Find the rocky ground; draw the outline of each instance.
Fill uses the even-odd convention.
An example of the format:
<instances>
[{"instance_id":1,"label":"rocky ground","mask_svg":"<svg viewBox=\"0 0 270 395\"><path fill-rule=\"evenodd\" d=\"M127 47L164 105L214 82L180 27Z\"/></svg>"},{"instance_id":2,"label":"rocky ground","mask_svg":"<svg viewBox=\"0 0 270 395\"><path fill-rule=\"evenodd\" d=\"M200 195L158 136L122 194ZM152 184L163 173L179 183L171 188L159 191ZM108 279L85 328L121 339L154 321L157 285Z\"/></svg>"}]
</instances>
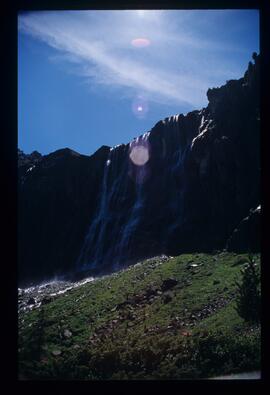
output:
<instances>
[{"instance_id":1,"label":"rocky ground","mask_svg":"<svg viewBox=\"0 0 270 395\"><path fill-rule=\"evenodd\" d=\"M36 309L43 305L51 302L60 295L61 295L73 289L81 286L87 283L95 281L106 277L106 275L102 276L95 277L87 277L77 281L58 280L54 280L31 286L26 288L18 288L18 310L19 314ZM151 258L145 261L149 263L149 267L153 268L166 261L171 258L165 255L160 256ZM135 266L140 266L143 262L138 262ZM123 269L118 272L119 273L128 269ZM112 276L116 276L113 273Z\"/></svg>"},{"instance_id":2,"label":"rocky ground","mask_svg":"<svg viewBox=\"0 0 270 395\"><path fill-rule=\"evenodd\" d=\"M19 314L24 313L33 309L37 309L41 306L49 303L59 296L73 289L89 282L94 281L94 277L90 277L83 280L75 282L68 281L54 280L50 282L45 283L26 288L18 288L18 310Z\"/></svg>"}]
</instances>

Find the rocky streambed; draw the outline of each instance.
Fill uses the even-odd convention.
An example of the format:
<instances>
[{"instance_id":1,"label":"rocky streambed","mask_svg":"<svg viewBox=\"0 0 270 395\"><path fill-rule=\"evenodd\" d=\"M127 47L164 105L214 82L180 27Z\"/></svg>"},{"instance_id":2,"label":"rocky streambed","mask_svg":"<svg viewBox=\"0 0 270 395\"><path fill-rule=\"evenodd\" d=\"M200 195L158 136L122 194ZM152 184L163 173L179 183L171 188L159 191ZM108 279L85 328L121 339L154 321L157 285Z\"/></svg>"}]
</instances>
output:
<instances>
[{"instance_id":1,"label":"rocky streambed","mask_svg":"<svg viewBox=\"0 0 270 395\"><path fill-rule=\"evenodd\" d=\"M73 289L81 286L87 283L97 281L109 276L116 276L120 275L123 271L130 270L134 267L141 265L143 262L141 261L133 266L128 267L111 274L96 276L98 277L89 276L84 278L77 281L67 280L58 280L58 279L49 281L36 285L26 288L18 288L18 309L19 315L33 309L38 308L42 305L50 303L55 298L62 294L68 292ZM159 265L171 258L165 255L154 257L146 259L147 263L154 268Z\"/></svg>"},{"instance_id":2,"label":"rocky streambed","mask_svg":"<svg viewBox=\"0 0 270 395\"><path fill-rule=\"evenodd\" d=\"M89 277L82 280L74 282L68 281L59 280L55 280L30 287L26 288L18 288L18 310L19 314L26 312L39 307L42 305L49 303L55 298L60 295L80 286L86 283L94 281L96 279L93 277Z\"/></svg>"}]
</instances>

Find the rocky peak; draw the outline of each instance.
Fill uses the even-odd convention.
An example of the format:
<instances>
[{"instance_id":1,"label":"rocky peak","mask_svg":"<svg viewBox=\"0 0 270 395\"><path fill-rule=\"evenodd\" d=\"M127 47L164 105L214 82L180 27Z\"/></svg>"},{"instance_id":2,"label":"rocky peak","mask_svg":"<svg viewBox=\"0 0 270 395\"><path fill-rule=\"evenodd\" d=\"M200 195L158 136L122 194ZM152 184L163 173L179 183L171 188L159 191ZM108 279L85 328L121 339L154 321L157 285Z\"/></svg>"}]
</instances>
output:
<instances>
[{"instance_id":1,"label":"rocky peak","mask_svg":"<svg viewBox=\"0 0 270 395\"><path fill-rule=\"evenodd\" d=\"M47 157L51 157L58 158L66 156L78 156L82 155L72 149L66 148L61 149L57 150L52 153L48 155L47 156Z\"/></svg>"},{"instance_id":2,"label":"rocky peak","mask_svg":"<svg viewBox=\"0 0 270 395\"><path fill-rule=\"evenodd\" d=\"M252 104L258 100L259 91L259 87L260 61L260 55L255 54L254 52L253 57L254 63L249 62L248 68L244 75L244 77L237 80L231 80L227 81L225 85L217 88L212 88L208 89L207 93L207 97L209 101L208 107L207 107L212 116L214 115L217 117L222 116L226 112L231 111L237 111L241 110L236 106L241 102L239 101L245 102L245 95L250 93L252 91L253 95L254 95Z\"/></svg>"},{"instance_id":3,"label":"rocky peak","mask_svg":"<svg viewBox=\"0 0 270 395\"><path fill-rule=\"evenodd\" d=\"M30 154L26 154L21 150L18 148L17 152L18 156L18 167L26 166L30 166L29 167L35 164L41 160L42 159L42 155L37 151L34 151Z\"/></svg>"},{"instance_id":4,"label":"rocky peak","mask_svg":"<svg viewBox=\"0 0 270 395\"><path fill-rule=\"evenodd\" d=\"M107 156L110 150L110 147L105 145L103 145L91 156L97 160L103 159L104 161Z\"/></svg>"},{"instance_id":5,"label":"rocky peak","mask_svg":"<svg viewBox=\"0 0 270 395\"><path fill-rule=\"evenodd\" d=\"M30 175L33 169L42 161L43 157L38 151L34 151L30 154L25 154L22 150L18 149L17 151L18 157L17 163L18 167L18 177L19 185L22 185L25 181L28 175Z\"/></svg>"}]
</instances>

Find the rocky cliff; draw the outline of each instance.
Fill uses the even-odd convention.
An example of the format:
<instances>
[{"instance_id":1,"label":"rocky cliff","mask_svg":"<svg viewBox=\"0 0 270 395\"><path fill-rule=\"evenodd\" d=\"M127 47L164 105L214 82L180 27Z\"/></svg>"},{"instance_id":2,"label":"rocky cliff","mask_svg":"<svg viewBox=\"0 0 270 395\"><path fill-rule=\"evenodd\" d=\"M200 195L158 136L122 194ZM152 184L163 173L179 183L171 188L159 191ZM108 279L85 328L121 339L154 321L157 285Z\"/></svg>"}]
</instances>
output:
<instances>
[{"instance_id":1,"label":"rocky cliff","mask_svg":"<svg viewBox=\"0 0 270 395\"><path fill-rule=\"evenodd\" d=\"M175 115L157 123L151 130L128 144L112 147L103 146L92 156L81 155L69 149L63 149L46 156L39 156L22 165L19 160L19 207L18 230L19 278L22 283L40 280L69 272L80 272L85 270L95 273L114 270L143 258L163 253L171 255L194 251L210 251L224 248L241 220L260 204L259 184L260 180L260 124L259 101L259 56L254 56L243 78L229 81L223 87L210 89L207 93L209 103L206 108L183 115Z\"/></svg>"}]
</instances>

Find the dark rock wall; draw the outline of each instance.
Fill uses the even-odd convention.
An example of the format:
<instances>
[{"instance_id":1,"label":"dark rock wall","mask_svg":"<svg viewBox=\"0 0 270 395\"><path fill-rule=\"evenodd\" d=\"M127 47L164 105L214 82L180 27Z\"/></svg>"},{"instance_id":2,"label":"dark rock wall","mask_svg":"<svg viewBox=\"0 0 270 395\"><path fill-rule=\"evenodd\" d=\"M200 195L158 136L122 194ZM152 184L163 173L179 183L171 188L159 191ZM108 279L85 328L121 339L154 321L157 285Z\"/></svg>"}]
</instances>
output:
<instances>
[{"instance_id":1,"label":"dark rock wall","mask_svg":"<svg viewBox=\"0 0 270 395\"><path fill-rule=\"evenodd\" d=\"M44 157L40 163L32 171L27 173L27 177L22 185L19 181L18 234L18 257L19 281L30 279L41 279L70 270L74 265L83 238L90 220L93 216L97 202L97 194L99 190L103 169L103 164L109 147L103 147L91 157L75 154L70 150L60 150Z\"/></svg>"},{"instance_id":2,"label":"dark rock wall","mask_svg":"<svg viewBox=\"0 0 270 395\"><path fill-rule=\"evenodd\" d=\"M229 251L240 252L245 252L249 251L252 252L261 250L261 208L259 205L255 210L251 210L248 216L242 220L233 232L227 243L226 248Z\"/></svg>"},{"instance_id":3,"label":"dark rock wall","mask_svg":"<svg viewBox=\"0 0 270 395\"><path fill-rule=\"evenodd\" d=\"M251 208L256 208L260 203L259 187L260 177L260 123L259 100L259 57L254 57L255 64L251 63L243 78L227 82L224 86L207 90L209 105L202 110L173 116L157 123L152 130L128 144L111 148L103 146L93 155L88 157L67 149L60 150L43 157L34 152L28 163L20 151L19 172L19 216L18 220L19 272L20 281L37 280L70 271L86 269L95 272L114 269L141 258L161 253L174 254L190 251L207 251L224 248L228 239L242 219L247 216ZM136 149L146 152L149 157L145 164L140 166L133 163L131 158Z\"/></svg>"}]
</instances>

